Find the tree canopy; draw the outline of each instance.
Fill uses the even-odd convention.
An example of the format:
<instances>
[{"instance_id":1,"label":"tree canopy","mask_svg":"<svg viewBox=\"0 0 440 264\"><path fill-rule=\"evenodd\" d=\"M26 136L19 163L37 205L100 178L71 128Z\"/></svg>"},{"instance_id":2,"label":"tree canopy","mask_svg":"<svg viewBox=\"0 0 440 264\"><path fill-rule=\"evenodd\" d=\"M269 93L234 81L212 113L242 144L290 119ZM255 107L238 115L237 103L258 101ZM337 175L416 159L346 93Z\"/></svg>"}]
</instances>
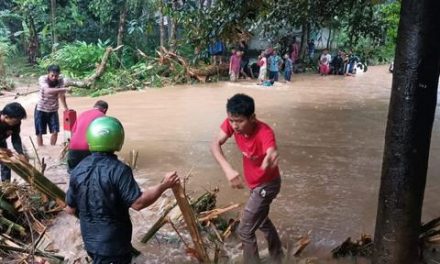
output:
<instances>
[{"instance_id":1,"label":"tree canopy","mask_svg":"<svg viewBox=\"0 0 440 264\"><path fill-rule=\"evenodd\" d=\"M139 50L149 56L154 56L159 47L163 46L172 50L194 62L205 56L208 45L215 40L221 40L231 47L243 39L248 40L255 36L266 39L268 43L286 48L293 40L294 35L300 42L304 52L307 41L313 37L313 33L323 28L329 29L330 36L326 44L329 47L353 48L359 55L374 62L383 62L393 58L400 7L400 1L359 0L287 0L282 2L266 0L126 0L53 0L49 1L35 0L5 0L0 3L0 42L14 47L6 52L27 56L29 63L36 64L51 57L60 49L70 45L79 46L78 42L98 46L102 42L114 47L124 45L116 55L119 63L114 63L115 67L132 67L145 58L139 56ZM88 54L82 54L84 60L88 59ZM89 61L92 65L99 62Z\"/></svg>"}]
</instances>

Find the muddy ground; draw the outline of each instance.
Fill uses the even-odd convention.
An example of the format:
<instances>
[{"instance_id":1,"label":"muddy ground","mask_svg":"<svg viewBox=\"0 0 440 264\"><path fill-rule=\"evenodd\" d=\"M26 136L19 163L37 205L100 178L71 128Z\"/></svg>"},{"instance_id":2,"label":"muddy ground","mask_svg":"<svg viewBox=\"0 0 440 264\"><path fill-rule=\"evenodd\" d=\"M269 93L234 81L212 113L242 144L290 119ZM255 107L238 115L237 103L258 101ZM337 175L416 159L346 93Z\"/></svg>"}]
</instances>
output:
<instances>
[{"instance_id":1,"label":"muddy ground","mask_svg":"<svg viewBox=\"0 0 440 264\"><path fill-rule=\"evenodd\" d=\"M237 93L245 93L255 98L257 117L272 126L275 131L280 153L280 168L282 172L283 186L280 194L273 204L270 215L279 230L285 246L291 246L298 236L311 231L312 242L295 262L309 260L313 263L369 263L361 259L332 260L329 251L348 237L359 238L361 233L374 234L374 229L386 120L391 89L391 77L386 66L369 67L368 72L354 77L330 76L325 77L313 74L294 75L292 83L277 83L272 87L262 87L249 80L236 83L225 82L187 86L179 86L120 93L99 98L108 101L110 106L108 114L121 119L126 131L126 142L120 154L121 159L128 160L129 152L134 149L140 152L135 176L143 189L158 182L166 171L175 170L183 176L192 171L188 189L196 196L211 188L219 187L218 206L246 202L247 191L230 189L219 167L209 153L209 144L226 115L225 110L226 99ZM133 243L143 254L134 262L139 263L172 263L193 262L185 254L184 248L170 229L166 228L158 234L158 238L143 246L138 242L156 218L159 204L140 212L131 211L134 226ZM440 155L439 116L437 112L434 126L423 216L424 222L439 216L440 164L437 160ZM78 222L72 217L60 214L50 232L61 251L70 261L83 254ZM46 146L39 149L40 156L44 156L49 166L46 174L63 188L67 189L68 177L63 164L58 159L63 138L61 133L58 147ZM37 100L36 93L16 99L27 107L29 118L22 123L22 139L30 150L29 136L33 136L33 109ZM69 107L81 112L91 107L98 98L76 97L70 96L68 100ZM231 139L226 146L226 153L235 168L241 169L241 157ZM241 251L236 240L224 246L228 253L222 261L238 256ZM31 81L19 87L21 91L37 89ZM0 100L3 104L14 98L3 96ZM431 263L440 263L440 258L434 255ZM266 247L260 236L262 251Z\"/></svg>"}]
</instances>

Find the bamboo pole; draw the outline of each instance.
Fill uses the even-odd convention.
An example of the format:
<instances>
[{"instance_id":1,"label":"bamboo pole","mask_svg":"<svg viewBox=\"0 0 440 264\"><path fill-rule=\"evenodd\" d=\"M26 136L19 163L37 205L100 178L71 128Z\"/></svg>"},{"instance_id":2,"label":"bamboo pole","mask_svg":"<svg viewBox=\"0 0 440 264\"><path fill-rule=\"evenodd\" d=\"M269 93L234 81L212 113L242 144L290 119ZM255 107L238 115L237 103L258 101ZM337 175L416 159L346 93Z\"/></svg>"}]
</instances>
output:
<instances>
[{"instance_id":1,"label":"bamboo pole","mask_svg":"<svg viewBox=\"0 0 440 264\"><path fill-rule=\"evenodd\" d=\"M11 156L4 150L0 150L0 162L1 162L13 170L22 178L42 193L55 200L59 206L65 207L65 192L53 183L47 178L39 171L33 166L25 160L20 159L15 153Z\"/></svg>"},{"instance_id":2,"label":"bamboo pole","mask_svg":"<svg viewBox=\"0 0 440 264\"><path fill-rule=\"evenodd\" d=\"M141 242L143 243L147 243L158 231L163 225L167 223L167 216L177 204L178 203L173 203L171 206L166 208L160 217L153 225L146 234L142 237ZM211 197L215 196L215 192L211 192L207 191L199 197L193 202L191 202L191 207L194 208L204 207L203 204L207 199L214 199ZM173 220L174 219L178 218L179 214L177 217L173 217ZM189 172L188 175L190 174Z\"/></svg>"},{"instance_id":3,"label":"bamboo pole","mask_svg":"<svg viewBox=\"0 0 440 264\"><path fill-rule=\"evenodd\" d=\"M18 213L16 209L6 200L3 197L3 193L2 195L0 191L0 208L4 210L10 214L12 216L16 217Z\"/></svg>"},{"instance_id":4,"label":"bamboo pole","mask_svg":"<svg viewBox=\"0 0 440 264\"><path fill-rule=\"evenodd\" d=\"M192 238L199 261L203 263L210 263L209 257L206 250L203 240L199 231L195 216L191 206L188 201L185 193L181 185L182 184L177 184L172 190L176 199L178 205L181 211L189 232Z\"/></svg>"},{"instance_id":5,"label":"bamboo pole","mask_svg":"<svg viewBox=\"0 0 440 264\"><path fill-rule=\"evenodd\" d=\"M167 216L175 206L177 204L175 203L171 206L167 207L161 216L153 225L147 233L147 234L144 235L141 240L142 243L147 243L157 232L168 220Z\"/></svg>"},{"instance_id":6,"label":"bamboo pole","mask_svg":"<svg viewBox=\"0 0 440 264\"><path fill-rule=\"evenodd\" d=\"M17 231L21 236L25 236L26 235L25 228L22 226L13 222L6 218L0 215L0 225L2 225L12 229L13 230Z\"/></svg>"},{"instance_id":7,"label":"bamboo pole","mask_svg":"<svg viewBox=\"0 0 440 264\"><path fill-rule=\"evenodd\" d=\"M48 253L38 250L36 250L35 255L39 256L53 259L57 259L59 261L64 261L64 257L59 255L56 255ZM15 247L3 245L0 245L0 249L7 251L13 251L22 253L26 254L29 254L28 249L24 248Z\"/></svg>"},{"instance_id":8,"label":"bamboo pole","mask_svg":"<svg viewBox=\"0 0 440 264\"><path fill-rule=\"evenodd\" d=\"M213 219L217 218L220 215L224 213L228 212L237 208L241 205L239 204L234 204L224 208L219 208L204 212L201 212L200 215L201 215L198 219L199 222L210 221Z\"/></svg>"},{"instance_id":9,"label":"bamboo pole","mask_svg":"<svg viewBox=\"0 0 440 264\"><path fill-rule=\"evenodd\" d=\"M37 150L31 136L29 136L30 141L33 148L34 152L36 156L37 161L41 169L42 167L42 163Z\"/></svg>"}]
</instances>

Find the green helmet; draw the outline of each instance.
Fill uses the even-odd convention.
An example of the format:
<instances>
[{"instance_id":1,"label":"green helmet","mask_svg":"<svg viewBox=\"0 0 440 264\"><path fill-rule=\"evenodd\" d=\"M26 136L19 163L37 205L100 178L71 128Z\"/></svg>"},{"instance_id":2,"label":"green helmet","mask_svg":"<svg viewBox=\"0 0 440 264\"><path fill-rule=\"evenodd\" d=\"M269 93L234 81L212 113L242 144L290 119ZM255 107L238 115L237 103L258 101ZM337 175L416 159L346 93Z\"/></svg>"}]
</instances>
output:
<instances>
[{"instance_id":1,"label":"green helmet","mask_svg":"<svg viewBox=\"0 0 440 264\"><path fill-rule=\"evenodd\" d=\"M124 142L124 129L122 125L118 119L111 117L106 116L95 119L88 127L86 136L90 151L101 152L109 152L120 151Z\"/></svg>"}]
</instances>

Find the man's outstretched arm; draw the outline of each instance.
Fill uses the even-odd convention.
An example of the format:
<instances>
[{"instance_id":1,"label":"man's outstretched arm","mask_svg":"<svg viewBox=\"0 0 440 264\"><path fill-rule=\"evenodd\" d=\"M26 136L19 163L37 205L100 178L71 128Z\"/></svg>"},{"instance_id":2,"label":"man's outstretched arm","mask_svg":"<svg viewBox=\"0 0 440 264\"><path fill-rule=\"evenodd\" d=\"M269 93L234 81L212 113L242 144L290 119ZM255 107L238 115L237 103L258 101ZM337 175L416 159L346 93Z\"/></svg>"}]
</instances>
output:
<instances>
[{"instance_id":1,"label":"man's outstretched arm","mask_svg":"<svg viewBox=\"0 0 440 264\"><path fill-rule=\"evenodd\" d=\"M222 145L226 142L229 137L227 135L222 129L219 133L213 140L211 146L211 151L214 157L222 169L225 175L228 180L231 187L240 189L244 187L239 173L235 170L232 167L225 157L222 149Z\"/></svg>"}]
</instances>

